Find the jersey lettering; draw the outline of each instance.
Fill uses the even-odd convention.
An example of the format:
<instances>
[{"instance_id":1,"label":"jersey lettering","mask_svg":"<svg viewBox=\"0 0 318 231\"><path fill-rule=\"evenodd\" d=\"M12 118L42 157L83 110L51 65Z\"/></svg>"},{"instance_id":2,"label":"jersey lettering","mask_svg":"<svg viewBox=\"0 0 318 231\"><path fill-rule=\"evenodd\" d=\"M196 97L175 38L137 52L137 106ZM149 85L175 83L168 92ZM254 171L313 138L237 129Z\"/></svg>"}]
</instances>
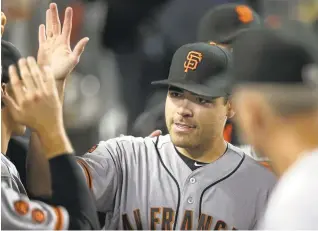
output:
<instances>
[{"instance_id":1,"label":"jersey lettering","mask_svg":"<svg viewBox=\"0 0 318 231\"><path fill-rule=\"evenodd\" d=\"M193 216L193 212L190 210L186 210L184 214L183 221L181 227L182 230L192 230L192 224Z\"/></svg>"},{"instance_id":2,"label":"jersey lettering","mask_svg":"<svg viewBox=\"0 0 318 231\"><path fill-rule=\"evenodd\" d=\"M186 210L182 219L181 226L181 230L193 230L193 228L196 230L228 230L228 225L222 220L217 220L215 225L216 226L212 227L213 217L209 215L205 214L201 214L198 223L197 227L193 227L194 221L194 216L192 210ZM174 216L175 212L172 208L160 207L154 207L150 209L150 230L156 230L160 229L163 230L172 230L174 222ZM141 222L140 209L133 210L133 216L135 221L135 225L138 230L142 230L143 226ZM125 230L133 230L134 227L129 218L127 213L122 215L123 226ZM232 226L232 230L236 230L236 228Z\"/></svg>"},{"instance_id":3,"label":"jersey lettering","mask_svg":"<svg viewBox=\"0 0 318 231\"><path fill-rule=\"evenodd\" d=\"M165 208L164 206L162 216L162 230L172 230L173 228L174 215L174 211L170 208Z\"/></svg>"},{"instance_id":4,"label":"jersey lettering","mask_svg":"<svg viewBox=\"0 0 318 231\"><path fill-rule=\"evenodd\" d=\"M197 230L209 230L211 228L212 222L212 216L207 215L205 214L201 214L199 221L198 227Z\"/></svg>"}]
</instances>

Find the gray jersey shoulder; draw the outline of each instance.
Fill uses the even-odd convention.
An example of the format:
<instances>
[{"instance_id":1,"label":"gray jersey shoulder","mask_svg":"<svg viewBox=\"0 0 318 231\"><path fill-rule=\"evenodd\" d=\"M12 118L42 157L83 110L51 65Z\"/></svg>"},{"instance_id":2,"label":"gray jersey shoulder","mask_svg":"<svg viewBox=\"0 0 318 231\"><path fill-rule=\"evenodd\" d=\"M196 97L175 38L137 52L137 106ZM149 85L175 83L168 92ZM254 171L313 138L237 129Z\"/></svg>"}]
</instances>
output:
<instances>
[{"instance_id":1,"label":"gray jersey shoulder","mask_svg":"<svg viewBox=\"0 0 318 231\"><path fill-rule=\"evenodd\" d=\"M269 194L275 183L275 179L271 172L265 169L252 159L246 156L242 150L229 144L228 149L224 155L218 160L197 170L193 171L186 165L177 153L168 135L157 138L148 138L122 137L100 142L97 147L78 159L92 188L98 210L106 213L106 229L153 229L157 228L178 229L210 229L227 228L248 229L253 228L264 208Z\"/></svg>"},{"instance_id":2,"label":"gray jersey shoulder","mask_svg":"<svg viewBox=\"0 0 318 231\"><path fill-rule=\"evenodd\" d=\"M26 194L26 191L22 183L18 172L16 168L12 162L6 157L1 153L1 181L6 183L8 186L16 191L21 193Z\"/></svg>"},{"instance_id":3,"label":"gray jersey shoulder","mask_svg":"<svg viewBox=\"0 0 318 231\"><path fill-rule=\"evenodd\" d=\"M59 230L57 229L63 230L68 229L69 221L69 216L67 212L64 208L60 207L53 207L44 203L40 201L31 201L26 195L18 193L11 188L9 188L7 184L2 182L1 187L1 229L6 230Z\"/></svg>"}]
</instances>

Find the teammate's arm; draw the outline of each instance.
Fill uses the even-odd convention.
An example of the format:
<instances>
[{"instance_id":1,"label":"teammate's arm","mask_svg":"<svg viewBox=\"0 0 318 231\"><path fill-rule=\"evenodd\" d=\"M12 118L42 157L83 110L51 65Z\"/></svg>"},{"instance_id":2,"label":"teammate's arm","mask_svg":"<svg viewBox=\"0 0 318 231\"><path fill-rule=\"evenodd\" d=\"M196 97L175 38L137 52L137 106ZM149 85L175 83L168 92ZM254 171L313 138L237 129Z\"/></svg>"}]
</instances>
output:
<instances>
[{"instance_id":1,"label":"teammate's arm","mask_svg":"<svg viewBox=\"0 0 318 231\"><path fill-rule=\"evenodd\" d=\"M71 49L70 42L72 27L73 10L69 7L65 10L65 14L63 26L61 24L56 3L52 3L46 13L46 25L40 25L39 30L39 46L37 62L41 66L50 66L53 71L56 81L56 85L61 103L63 103L64 93L66 81L67 78L79 61L82 53L88 41L88 38L84 38L79 41L73 50ZM43 148L41 145L38 135L34 132L32 132L30 140L29 149L27 159L27 187L29 192L33 195L50 196L51 194L51 186L48 162L43 156ZM33 164L39 166L38 168L32 168Z\"/></svg>"},{"instance_id":2,"label":"teammate's arm","mask_svg":"<svg viewBox=\"0 0 318 231\"><path fill-rule=\"evenodd\" d=\"M48 160L52 177L52 197L47 199L47 203L56 206L63 206L67 211L69 215L69 228L74 229L98 229L98 223L96 210L88 188L82 180L81 171L76 162L74 155L72 155L73 149L67 136L63 125L62 106L59 100L54 78L51 70L45 67L43 72L36 63L35 59L31 57L19 60L19 68L21 75L21 81L18 75L16 68L12 65L9 69L10 83L14 96L4 95L3 100L14 120L31 128L37 133L44 151L44 156ZM42 209L41 211L29 213L29 217L34 215L35 223L42 223L46 214ZM62 220L63 218L61 209L55 207L55 217L58 221L55 227L63 228ZM7 202L6 205L12 208L12 203ZM24 212L28 213L28 209L24 207ZM39 166L32 166L33 169ZM37 222L38 218L42 222ZM19 222L11 220L17 224ZM12 210L10 215L14 214ZM42 81L46 78L46 82Z\"/></svg>"}]
</instances>

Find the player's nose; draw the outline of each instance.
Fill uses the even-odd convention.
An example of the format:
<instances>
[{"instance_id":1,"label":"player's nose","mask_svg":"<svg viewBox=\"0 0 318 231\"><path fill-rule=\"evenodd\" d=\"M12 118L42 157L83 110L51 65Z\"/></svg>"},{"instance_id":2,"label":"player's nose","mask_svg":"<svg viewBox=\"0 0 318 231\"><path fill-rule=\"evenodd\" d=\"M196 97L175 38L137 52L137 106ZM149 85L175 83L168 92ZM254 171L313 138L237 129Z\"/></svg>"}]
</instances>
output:
<instances>
[{"instance_id":1,"label":"player's nose","mask_svg":"<svg viewBox=\"0 0 318 231\"><path fill-rule=\"evenodd\" d=\"M177 110L177 114L183 117L192 117L193 115L193 113L190 107L189 102L187 99L185 99L182 105L179 106Z\"/></svg>"}]
</instances>

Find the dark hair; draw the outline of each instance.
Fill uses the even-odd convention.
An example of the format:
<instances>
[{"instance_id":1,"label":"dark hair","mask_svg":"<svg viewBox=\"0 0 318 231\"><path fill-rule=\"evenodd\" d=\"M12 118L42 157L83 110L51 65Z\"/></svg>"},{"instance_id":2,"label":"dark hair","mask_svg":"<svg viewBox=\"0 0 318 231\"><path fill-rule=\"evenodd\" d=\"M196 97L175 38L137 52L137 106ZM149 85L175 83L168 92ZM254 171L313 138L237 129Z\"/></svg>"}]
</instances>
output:
<instances>
[{"instance_id":1,"label":"dark hair","mask_svg":"<svg viewBox=\"0 0 318 231\"><path fill-rule=\"evenodd\" d=\"M1 76L1 83L8 83L9 81L9 75L8 70L9 72L9 66L13 64L17 64L19 59L21 58L21 55L18 49L11 43L4 40L1 40L1 69L2 67Z\"/></svg>"},{"instance_id":2,"label":"dark hair","mask_svg":"<svg viewBox=\"0 0 318 231\"><path fill-rule=\"evenodd\" d=\"M8 83L9 81L9 69L10 65L15 64L17 64L19 59L21 58L21 55L18 49L11 43L4 40L1 40L1 84L4 83ZM5 107L4 106L3 102L1 100L1 108Z\"/></svg>"}]
</instances>

